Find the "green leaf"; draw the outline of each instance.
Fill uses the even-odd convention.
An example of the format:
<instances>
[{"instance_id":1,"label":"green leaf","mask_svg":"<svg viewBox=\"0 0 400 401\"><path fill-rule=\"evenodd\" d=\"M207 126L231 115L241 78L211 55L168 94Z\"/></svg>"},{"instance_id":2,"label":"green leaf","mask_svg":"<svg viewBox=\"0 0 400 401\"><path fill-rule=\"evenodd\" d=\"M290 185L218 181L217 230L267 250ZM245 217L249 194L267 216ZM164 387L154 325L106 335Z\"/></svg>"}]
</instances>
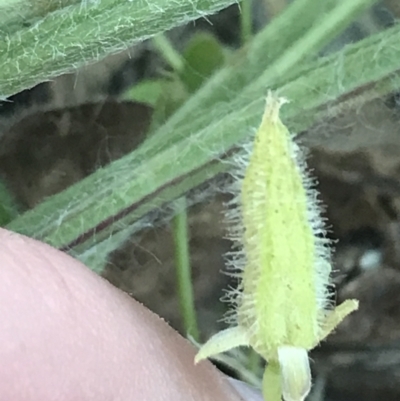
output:
<instances>
[{"instance_id":1,"label":"green leaf","mask_svg":"<svg viewBox=\"0 0 400 401\"><path fill-rule=\"evenodd\" d=\"M189 98L189 94L186 88L181 80L177 76L172 76L171 79L166 79L161 82L160 89L160 94L155 105L155 109L150 130L152 132L164 124L167 119Z\"/></svg>"},{"instance_id":2,"label":"green leaf","mask_svg":"<svg viewBox=\"0 0 400 401\"><path fill-rule=\"evenodd\" d=\"M180 1L162 0L141 1L111 0L72 2L76 4L48 13L43 11L43 17L30 26L25 26L23 22L12 30L8 25L7 7L18 4L18 10L29 10L31 1L1 0L0 5L0 83L0 98L6 97L63 73L71 71L86 63L100 59L108 54L125 50L129 46L162 32L208 14L212 14L236 2L232 0L184 0ZM28 14L24 18L31 19ZM32 10L32 16L37 11Z\"/></svg>"},{"instance_id":3,"label":"green leaf","mask_svg":"<svg viewBox=\"0 0 400 401\"><path fill-rule=\"evenodd\" d=\"M183 53L183 57L185 61L183 70L180 75L183 82L184 82L190 93L195 92L203 83L207 79L218 69L223 66L225 59L224 49L218 40L211 34L204 32L198 32L189 42Z\"/></svg>"},{"instance_id":4,"label":"green leaf","mask_svg":"<svg viewBox=\"0 0 400 401\"><path fill-rule=\"evenodd\" d=\"M140 102L155 107L162 92L163 88L164 80L145 80L136 85L132 87L123 95L123 99L128 100Z\"/></svg>"}]
</instances>

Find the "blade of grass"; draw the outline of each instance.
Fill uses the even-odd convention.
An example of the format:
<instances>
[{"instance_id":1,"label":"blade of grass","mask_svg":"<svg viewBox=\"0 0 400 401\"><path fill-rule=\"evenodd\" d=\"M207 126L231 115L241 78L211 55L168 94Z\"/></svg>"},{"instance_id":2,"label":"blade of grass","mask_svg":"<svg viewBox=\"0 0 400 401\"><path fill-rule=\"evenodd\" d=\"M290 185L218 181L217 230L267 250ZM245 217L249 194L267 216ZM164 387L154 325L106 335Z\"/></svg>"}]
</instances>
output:
<instances>
[{"instance_id":1,"label":"blade of grass","mask_svg":"<svg viewBox=\"0 0 400 401\"><path fill-rule=\"evenodd\" d=\"M197 341L199 340L199 333L193 293L193 282L191 278L192 274L190 260L188 224L188 220L186 202L186 198L182 197L175 202L176 206L176 214L173 219L172 226L175 250L175 267L178 298L179 300L183 325L186 335L191 337ZM184 66L184 58L178 53L165 35L161 34L153 38L153 43L160 53L176 73L181 72Z\"/></svg>"},{"instance_id":2,"label":"blade of grass","mask_svg":"<svg viewBox=\"0 0 400 401\"><path fill-rule=\"evenodd\" d=\"M168 39L164 34L160 34L155 36L152 40L154 46L158 51L164 58L167 63L176 71L181 71L184 65L184 62L181 56L175 49L171 43Z\"/></svg>"},{"instance_id":3,"label":"blade of grass","mask_svg":"<svg viewBox=\"0 0 400 401\"><path fill-rule=\"evenodd\" d=\"M182 318L184 327L187 334L192 337L195 341L199 341L199 333L197 323L196 312L194 302L193 287L191 275L190 256L188 238L188 231L187 214L186 201L185 196L176 201L178 212L173 221L173 229L175 249L175 256L177 283L178 292Z\"/></svg>"},{"instance_id":4,"label":"blade of grass","mask_svg":"<svg viewBox=\"0 0 400 401\"><path fill-rule=\"evenodd\" d=\"M0 227L1 227L7 224L11 221L18 216L18 206L14 198L2 180L0 180Z\"/></svg>"},{"instance_id":5,"label":"blade of grass","mask_svg":"<svg viewBox=\"0 0 400 401\"><path fill-rule=\"evenodd\" d=\"M7 25L1 25L5 17L0 10L0 85L0 99L8 96L58 75L75 69L85 63L99 59L110 53L126 50L128 46L157 34L205 15L213 13L235 2L234 0L182 0L177 2L168 0L136 1L116 0L101 0L103 1L88 2L85 6L78 4L63 8L47 15L29 27L20 26L18 30L7 31Z\"/></svg>"},{"instance_id":6,"label":"blade of grass","mask_svg":"<svg viewBox=\"0 0 400 401\"><path fill-rule=\"evenodd\" d=\"M252 22L252 0L241 0L239 4L240 10L240 26L241 40L243 46L251 39L253 31Z\"/></svg>"},{"instance_id":7,"label":"blade of grass","mask_svg":"<svg viewBox=\"0 0 400 401\"><path fill-rule=\"evenodd\" d=\"M230 103L220 103L215 109L220 118L204 128L204 122L199 117L188 124L178 128L178 140L161 151L156 152L157 144L142 147L56 196L49 199L10 223L8 228L45 241L58 248L78 247L77 252L82 252L108 236L113 232L118 232L147 213L180 196L196 186L228 168L224 163L212 162L247 136L251 127L255 126L263 110L265 90L263 81L247 90L246 96L239 97ZM377 92L398 88L398 70L400 63L400 26L348 47L344 51L305 66L303 74L288 82L280 84L280 92L293 101L283 110L284 118L293 131L299 131L307 128L316 120L329 113L328 102L348 95L356 90L360 92L365 88L370 92L376 88ZM360 74L360 64L364 68Z\"/></svg>"},{"instance_id":8,"label":"blade of grass","mask_svg":"<svg viewBox=\"0 0 400 401\"><path fill-rule=\"evenodd\" d=\"M165 221L175 212L168 207L170 202L178 198L177 193L182 195L214 177L220 173L226 171L227 166L212 160L207 166L203 166L199 170L191 171L189 174L177 177L173 183L168 183L164 186L158 188L156 196L149 194L152 202L148 202L148 198L141 199L136 203L130 204L128 210L123 210L121 214L116 216L110 216L109 220L103 222L102 226L86 232L81 231L81 235L69 243L61 242L63 245L58 247L66 251L73 249L77 254L97 245L98 242L111 237L114 232L118 232L126 227L131 225L151 213L155 212L152 217L153 221L160 220ZM46 237L45 242L52 239ZM69 229L74 229L72 224ZM57 239L62 241L62 237ZM138 227L142 224L139 223Z\"/></svg>"},{"instance_id":9,"label":"blade of grass","mask_svg":"<svg viewBox=\"0 0 400 401\"><path fill-rule=\"evenodd\" d=\"M353 21L355 16L358 15L377 1L374 0L355 0L351 1L339 1L336 7L324 16L321 16L320 22L314 26L280 57L270 65L264 73L260 76L259 81L266 82L281 79L287 75L294 75L294 71L296 71L304 58L310 54L315 55L316 50L322 49L330 40L332 37L336 36L338 31L342 31Z\"/></svg>"},{"instance_id":10,"label":"blade of grass","mask_svg":"<svg viewBox=\"0 0 400 401\"><path fill-rule=\"evenodd\" d=\"M89 247L82 252L74 250L71 250L70 255L78 259L87 266L89 266L95 273L100 274L103 272L109 260L110 254L119 247L115 244L121 245L129 239L133 233L137 231L139 227L138 227L133 224L126 227L120 231L115 233L112 237L109 237L93 246ZM143 228L143 223L142 221L139 228Z\"/></svg>"}]
</instances>

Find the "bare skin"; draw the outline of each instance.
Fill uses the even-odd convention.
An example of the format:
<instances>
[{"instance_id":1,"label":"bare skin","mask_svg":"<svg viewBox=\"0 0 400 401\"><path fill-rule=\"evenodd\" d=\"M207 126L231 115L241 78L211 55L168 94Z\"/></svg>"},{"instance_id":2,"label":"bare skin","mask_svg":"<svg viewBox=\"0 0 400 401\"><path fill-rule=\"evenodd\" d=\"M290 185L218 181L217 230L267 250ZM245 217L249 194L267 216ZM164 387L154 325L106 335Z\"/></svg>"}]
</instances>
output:
<instances>
[{"instance_id":1,"label":"bare skin","mask_svg":"<svg viewBox=\"0 0 400 401\"><path fill-rule=\"evenodd\" d=\"M194 365L195 349L160 318L92 272L78 261L40 242L0 229L0 400L27 401L90 401L181 401L261 401L261 395L238 382L229 381L207 361Z\"/></svg>"}]
</instances>

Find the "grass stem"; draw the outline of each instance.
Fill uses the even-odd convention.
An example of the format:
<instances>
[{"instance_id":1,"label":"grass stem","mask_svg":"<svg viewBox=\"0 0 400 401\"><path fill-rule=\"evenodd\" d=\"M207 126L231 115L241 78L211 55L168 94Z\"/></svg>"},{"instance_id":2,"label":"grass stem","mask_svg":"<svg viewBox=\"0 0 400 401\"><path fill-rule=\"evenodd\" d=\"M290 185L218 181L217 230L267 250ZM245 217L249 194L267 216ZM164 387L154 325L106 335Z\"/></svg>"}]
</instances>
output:
<instances>
[{"instance_id":1,"label":"grass stem","mask_svg":"<svg viewBox=\"0 0 400 401\"><path fill-rule=\"evenodd\" d=\"M173 230L175 249L175 259L177 280L178 292L183 323L186 333L192 337L195 341L199 341L199 334L195 309L191 273L189 246L186 202L186 198L184 197L177 200L179 212L173 219Z\"/></svg>"},{"instance_id":2,"label":"grass stem","mask_svg":"<svg viewBox=\"0 0 400 401\"><path fill-rule=\"evenodd\" d=\"M252 26L252 0L242 0L240 3L240 22L241 38L241 42L243 46L251 39L253 31Z\"/></svg>"},{"instance_id":3,"label":"grass stem","mask_svg":"<svg viewBox=\"0 0 400 401\"><path fill-rule=\"evenodd\" d=\"M183 69L184 63L183 59L179 52L177 52L165 34L158 34L153 39L153 45L162 56L169 65L177 72L181 71Z\"/></svg>"}]
</instances>

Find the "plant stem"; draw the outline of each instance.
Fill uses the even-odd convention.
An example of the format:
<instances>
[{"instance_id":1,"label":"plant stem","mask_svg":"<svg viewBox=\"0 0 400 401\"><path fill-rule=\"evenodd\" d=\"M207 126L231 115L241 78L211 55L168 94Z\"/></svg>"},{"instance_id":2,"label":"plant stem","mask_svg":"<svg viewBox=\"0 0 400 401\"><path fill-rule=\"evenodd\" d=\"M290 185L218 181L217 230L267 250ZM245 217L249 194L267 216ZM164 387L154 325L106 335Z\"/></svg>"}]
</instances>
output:
<instances>
[{"instance_id":1,"label":"plant stem","mask_svg":"<svg viewBox=\"0 0 400 401\"><path fill-rule=\"evenodd\" d=\"M253 31L252 26L252 0L243 0L239 3L240 5L240 26L241 38L242 46L244 45L251 39Z\"/></svg>"},{"instance_id":2,"label":"plant stem","mask_svg":"<svg viewBox=\"0 0 400 401\"><path fill-rule=\"evenodd\" d=\"M262 360L261 356L252 349L250 347L248 350L247 366L249 371L251 371L255 376L259 376L261 368L261 364Z\"/></svg>"},{"instance_id":3,"label":"plant stem","mask_svg":"<svg viewBox=\"0 0 400 401\"><path fill-rule=\"evenodd\" d=\"M18 206L14 198L11 194L4 182L0 179L0 227L1 227L7 224L11 221L18 216Z\"/></svg>"},{"instance_id":4,"label":"plant stem","mask_svg":"<svg viewBox=\"0 0 400 401\"><path fill-rule=\"evenodd\" d=\"M177 293L180 304L181 315L185 332L196 341L199 341L199 336L193 292L193 283L191 279L190 251L189 248L189 237L187 223L188 218L187 214L186 199L187 198L183 197L176 201L178 210L172 222L172 226L174 238L175 254L175 268L177 280ZM177 74L184 68L184 62L182 57L174 48L168 39L163 33L153 38L153 43L159 52L170 65Z\"/></svg>"},{"instance_id":5,"label":"plant stem","mask_svg":"<svg viewBox=\"0 0 400 401\"><path fill-rule=\"evenodd\" d=\"M191 276L190 257L188 235L187 211L186 206L186 200L184 197L177 200L178 214L174 217L173 224L173 229L175 248L175 259L178 291L180 303L181 313L186 333L190 335L195 341L199 341L199 331L198 331Z\"/></svg>"},{"instance_id":6,"label":"plant stem","mask_svg":"<svg viewBox=\"0 0 400 401\"><path fill-rule=\"evenodd\" d=\"M169 65L177 72L181 71L184 65L184 61L180 53L176 51L171 43L167 37L163 33L155 36L152 40L155 47Z\"/></svg>"}]
</instances>

